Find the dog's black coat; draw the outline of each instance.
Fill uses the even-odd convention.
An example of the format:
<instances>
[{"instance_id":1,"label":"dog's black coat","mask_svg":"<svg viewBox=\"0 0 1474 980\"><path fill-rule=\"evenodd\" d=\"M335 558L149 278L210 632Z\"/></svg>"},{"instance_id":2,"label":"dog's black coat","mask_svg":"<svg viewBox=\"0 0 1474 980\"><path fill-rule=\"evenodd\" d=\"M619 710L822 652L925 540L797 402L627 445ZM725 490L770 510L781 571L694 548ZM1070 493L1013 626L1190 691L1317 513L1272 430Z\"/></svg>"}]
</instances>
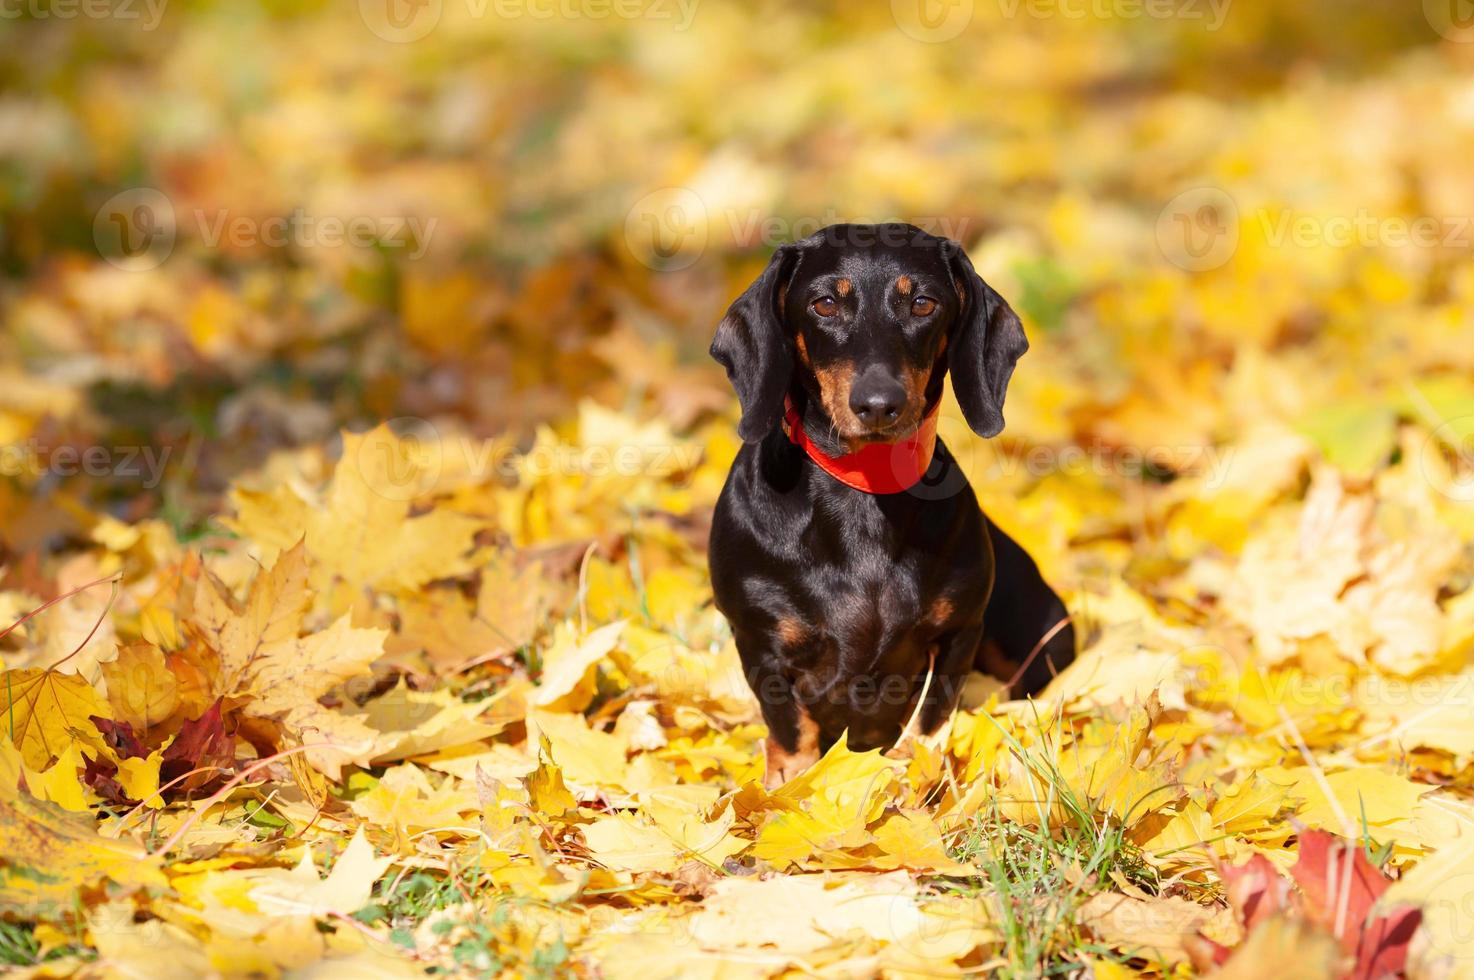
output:
<instances>
[{"instance_id":1,"label":"dog's black coat","mask_svg":"<svg viewBox=\"0 0 1474 980\"><path fill-rule=\"evenodd\" d=\"M717 506L710 541L710 571L717 604L731 623L745 671L769 727L769 782L794 774L846 732L854 750L892 746L913 714L931 663L934 675L919 716L922 731L935 730L955 704L968 670L989 668L1002 678L1027 661L1015 693L1034 693L1074 657L1074 635L1064 606L1025 551L985 518L956 461L940 440L923 483L906 492L876 496L847 487L818 467L780 428L785 395L791 398L811 439L833 456L873 441L891 442L910 434L940 396L948 368L968 424L985 438L1001 431L1003 398L1014 364L1027 347L1019 321L1003 299L979 278L961 247L908 225L839 225L780 249L757 281L733 303L717 332L711 354L725 366L742 403L741 447Z\"/></svg>"}]
</instances>

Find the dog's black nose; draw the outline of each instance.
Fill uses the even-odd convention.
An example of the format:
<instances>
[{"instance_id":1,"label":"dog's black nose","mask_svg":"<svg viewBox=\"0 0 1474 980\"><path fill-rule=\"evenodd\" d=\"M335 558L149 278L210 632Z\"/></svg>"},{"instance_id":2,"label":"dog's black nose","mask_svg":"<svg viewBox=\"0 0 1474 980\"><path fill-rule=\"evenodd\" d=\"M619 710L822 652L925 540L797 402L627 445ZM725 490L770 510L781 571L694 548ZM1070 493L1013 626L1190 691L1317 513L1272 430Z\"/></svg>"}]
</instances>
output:
<instances>
[{"instance_id":1,"label":"dog's black nose","mask_svg":"<svg viewBox=\"0 0 1474 980\"><path fill-rule=\"evenodd\" d=\"M896 380L885 375L868 373L856 380L850 392L849 405L854 414L867 426L873 429L881 428L894 422L900 415L906 403L907 393L903 386Z\"/></svg>"}]
</instances>

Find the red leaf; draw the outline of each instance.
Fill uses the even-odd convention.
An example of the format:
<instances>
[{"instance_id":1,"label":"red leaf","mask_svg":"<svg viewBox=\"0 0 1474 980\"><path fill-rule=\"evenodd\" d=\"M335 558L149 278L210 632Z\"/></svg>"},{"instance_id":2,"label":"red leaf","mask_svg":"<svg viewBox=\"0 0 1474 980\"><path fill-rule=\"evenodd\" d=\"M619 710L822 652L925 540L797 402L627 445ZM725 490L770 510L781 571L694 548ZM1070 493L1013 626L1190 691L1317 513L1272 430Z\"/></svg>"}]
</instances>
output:
<instances>
[{"instance_id":1,"label":"red leaf","mask_svg":"<svg viewBox=\"0 0 1474 980\"><path fill-rule=\"evenodd\" d=\"M109 747L123 759L147 757L148 753L139 740L128 722L111 720L91 714L90 719Z\"/></svg>"},{"instance_id":2,"label":"red leaf","mask_svg":"<svg viewBox=\"0 0 1474 980\"><path fill-rule=\"evenodd\" d=\"M1195 935L1183 937L1182 943L1194 968L1201 973L1206 973L1226 962L1232 953L1232 949L1213 940L1200 931Z\"/></svg>"},{"instance_id":3,"label":"red leaf","mask_svg":"<svg viewBox=\"0 0 1474 980\"><path fill-rule=\"evenodd\" d=\"M1303 907L1307 917L1331 931L1348 952L1356 953L1363 926L1370 917L1372 907L1392 883L1367 858L1358 844L1317 829L1300 835L1298 860L1290 870L1303 894Z\"/></svg>"},{"instance_id":4,"label":"red leaf","mask_svg":"<svg viewBox=\"0 0 1474 980\"><path fill-rule=\"evenodd\" d=\"M1246 933L1260 922L1285 910L1289 904L1289 883L1263 854L1256 854L1243 865L1219 869L1226 886L1226 895L1244 927Z\"/></svg>"},{"instance_id":5,"label":"red leaf","mask_svg":"<svg viewBox=\"0 0 1474 980\"><path fill-rule=\"evenodd\" d=\"M235 735L224 730L221 709L221 700L217 701L198 718L184 723L173 741L163 752L160 770L160 783L165 784L194 770L202 769L207 771L193 773L183 784L184 791L197 790L221 778L234 761Z\"/></svg>"},{"instance_id":6,"label":"red leaf","mask_svg":"<svg viewBox=\"0 0 1474 980\"><path fill-rule=\"evenodd\" d=\"M84 767L83 782L105 800L111 803L124 806L136 806L138 801L130 799L121 784L114 778L118 771L118 766L105 759L94 759L83 752Z\"/></svg>"},{"instance_id":7,"label":"red leaf","mask_svg":"<svg viewBox=\"0 0 1474 980\"><path fill-rule=\"evenodd\" d=\"M1420 909L1411 907L1399 907L1377 917L1366 924L1358 951L1356 968L1350 976L1355 980L1383 980L1387 978L1404 976L1410 941L1421 923L1422 913Z\"/></svg>"}]
</instances>

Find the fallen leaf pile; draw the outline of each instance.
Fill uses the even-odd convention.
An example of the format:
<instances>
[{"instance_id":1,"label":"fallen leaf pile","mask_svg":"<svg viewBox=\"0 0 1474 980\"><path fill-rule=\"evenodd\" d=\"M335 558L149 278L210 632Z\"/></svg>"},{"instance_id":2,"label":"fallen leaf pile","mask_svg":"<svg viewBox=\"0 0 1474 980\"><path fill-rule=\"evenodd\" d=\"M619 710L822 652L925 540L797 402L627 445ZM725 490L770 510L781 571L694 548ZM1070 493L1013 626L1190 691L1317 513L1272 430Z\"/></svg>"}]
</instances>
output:
<instances>
[{"instance_id":1,"label":"fallen leaf pile","mask_svg":"<svg viewBox=\"0 0 1474 980\"><path fill-rule=\"evenodd\" d=\"M1429 36L1418 15L1310 3L1290 12L1232 7L1218 35L1189 24L1034 18L979 7L970 32L949 44L915 40L886 10L703 5L682 30L629 18L497 18L451 2L425 39L377 37L351 5L294 12L170 7L156 34L115 21L29 22L0 62L30 87L0 98L3 324L0 339L0 962L31 976L534 976L675 977L1037 975L1381 978L1474 976L1474 243L1456 216L1474 214L1474 47ZM1022 311L1034 345L1014 378L1003 437L977 441L949 395L940 426L991 517L1028 547L1069 600L1081 655L1036 701L1003 700L998 681L974 675L958 714L894 758L837 747L777 791L763 789L762 724L706 578L706 527L737 445L734 399L703 352L716 316L780 242L840 219L949 219L985 276ZM301 208L313 215L435 219L434 232L401 248L212 241L219 215L258 221ZM98 209L138 174L167 194L179 225L169 254L147 269L83 247ZM1206 193L1232 249L1216 266L1171 245L1181 194ZM652 260L639 202L673 187L700 205ZM1392 224L1432 218L1446 234L1430 245L1398 244ZM1329 233L1367 212L1372 240L1340 243ZM1268 35L1297 39L1303 62L1265 47Z\"/></svg>"}]
</instances>

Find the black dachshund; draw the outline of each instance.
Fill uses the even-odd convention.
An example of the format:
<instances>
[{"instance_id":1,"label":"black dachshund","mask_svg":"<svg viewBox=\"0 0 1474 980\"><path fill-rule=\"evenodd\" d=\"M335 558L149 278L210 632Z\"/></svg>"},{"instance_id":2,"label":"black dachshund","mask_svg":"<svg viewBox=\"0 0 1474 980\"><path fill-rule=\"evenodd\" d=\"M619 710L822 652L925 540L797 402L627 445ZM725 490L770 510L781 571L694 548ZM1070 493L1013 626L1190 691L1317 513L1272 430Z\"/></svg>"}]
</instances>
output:
<instances>
[{"instance_id":1,"label":"black dachshund","mask_svg":"<svg viewBox=\"0 0 1474 980\"><path fill-rule=\"evenodd\" d=\"M741 448L717 505L710 540L710 572L717 605L731 623L743 665L767 724L767 784L778 785L814 761L845 732L852 750L893 746L915 714L921 732L935 731L954 708L968 671L976 667L1013 683L1015 694L1034 694L1074 658L1075 640L1067 611L1026 552L985 517L955 459L936 437L936 415L948 369L969 427L985 438L1002 431L1004 395L1016 362L1028 347L1019 319L1005 301L978 276L961 246L908 225L834 225L803 241L780 247L761 276L733 303L718 329L710 353L724 366L741 402Z\"/></svg>"}]
</instances>

